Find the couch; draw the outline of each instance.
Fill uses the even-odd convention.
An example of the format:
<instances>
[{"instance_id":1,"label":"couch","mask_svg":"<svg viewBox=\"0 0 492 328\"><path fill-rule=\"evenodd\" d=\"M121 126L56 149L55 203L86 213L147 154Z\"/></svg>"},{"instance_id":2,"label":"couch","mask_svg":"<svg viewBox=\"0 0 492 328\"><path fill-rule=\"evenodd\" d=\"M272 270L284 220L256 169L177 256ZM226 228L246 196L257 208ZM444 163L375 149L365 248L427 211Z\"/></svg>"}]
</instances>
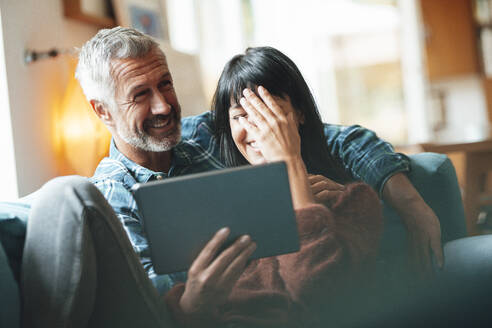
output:
<instances>
[{"instance_id":1,"label":"couch","mask_svg":"<svg viewBox=\"0 0 492 328\"><path fill-rule=\"evenodd\" d=\"M413 184L440 219L442 228L442 238L446 261L444 270L438 274L443 276L443 281L447 279L463 279L469 281L474 281L475 277L479 277L481 282L486 280L487 275L492 277L492 240L491 236L466 237L466 231L463 206L454 168L449 159L444 155L429 153L423 153L410 156L411 162L411 170L408 175ZM30 204L35 196L31 195L14 202L0 202L0 327L20 327L20 313L21 303L18 284L21 267L22 250L25 236L25 230L28 219ZM381 245L381 257L386 260L403 258L406 253L406 243L404 227L399 223L399 217L390 206L384 203L385 228Z\"/></svg>"}]
</instances>

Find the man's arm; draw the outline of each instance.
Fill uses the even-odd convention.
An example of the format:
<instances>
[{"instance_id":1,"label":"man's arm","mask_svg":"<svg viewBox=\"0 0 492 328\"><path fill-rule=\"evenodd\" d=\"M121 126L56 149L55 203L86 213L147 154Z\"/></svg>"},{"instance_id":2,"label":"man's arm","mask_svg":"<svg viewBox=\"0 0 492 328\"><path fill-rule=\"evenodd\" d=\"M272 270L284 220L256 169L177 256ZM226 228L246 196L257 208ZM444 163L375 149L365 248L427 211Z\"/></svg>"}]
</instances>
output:
<instances>
[{"instance_id":1,"label":"man's arm","mask_svg":"<svg viewBox=\"0 0 492 328\"><path fill-rule=\"evenodd\" d=\"M382 199L396 209L408 231L409 237L411 257L416 265L419 262L424 272L431 272L431 251L434 256L438 265L442 267L444 261L442 252L440 224L438 219L432 210L425 202L410 182L404 173L410 170L409 158L403 154L395 153L391 144L379 139L374 132L359 126L345 126L325 124L324 129L327 144L331 155L342 163L344 168L356 179L360 179L371 185L379 194Z\"/></svg>"},{"instance_id":2,"label":"man's arm","mask_svg":"<svg viewBox=\"0 0 492 328\"><path fill-rule=\"evenodd\" d=\"M333 158L341 163L343 167L353 178L364 181L375 189L381 198L384 185L391 176L398 172L407 172L410 168L408 157L399 153L395 153L391 144L382 140L372 131L357 125L350 126L346 126L330 124L324 124L324 131L329 152Z\"/></svg>"},{"instance_id":3,"label":"man's arm","mask_svg":"<svg viewBox=\"0 0 492 328\"><path fill-rule=\"evenodd\" d=\"M424 274L428 274L432 272L432 266L431 253L435 256L436 263L439 267L443 266L444 260L441 242L441 232L439 220L431 208L427 205L418 192L413 186L405 174L401 173L397 173L390 178L385 185L383 191L383 199L394 207L400 216L408 232L408 239L411 246L409 250L411 258L414 262L415 268L421 262Z\"/></svg>"}]
</instances>

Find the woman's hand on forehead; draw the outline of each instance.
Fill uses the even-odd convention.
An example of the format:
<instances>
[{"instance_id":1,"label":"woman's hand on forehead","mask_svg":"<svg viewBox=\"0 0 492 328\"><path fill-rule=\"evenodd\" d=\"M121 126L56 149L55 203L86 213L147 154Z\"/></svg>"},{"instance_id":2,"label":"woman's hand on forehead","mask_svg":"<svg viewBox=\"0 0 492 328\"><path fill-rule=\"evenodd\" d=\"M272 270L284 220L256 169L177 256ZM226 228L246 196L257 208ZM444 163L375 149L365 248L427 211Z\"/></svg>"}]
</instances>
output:
<instances>
[{"instance_id":1,"label":"woman's hand on forehead","mask_svg":"<svg viewBox=\"0 0 492 328\"><path fill-rule=\"evenodd\" d=\"M254 135L263 155L267 161L284 160L286 161L294 157L300 157L300 138L294 118L293 112L286 113L279 105L272 95L264 87L260 86L258 88L259 97L249 89L245 89L243 92L244 97L240 99L241 106L248 115L248 120L239 117L239 121L248 132Z\"/></svg>"}]
</instances>

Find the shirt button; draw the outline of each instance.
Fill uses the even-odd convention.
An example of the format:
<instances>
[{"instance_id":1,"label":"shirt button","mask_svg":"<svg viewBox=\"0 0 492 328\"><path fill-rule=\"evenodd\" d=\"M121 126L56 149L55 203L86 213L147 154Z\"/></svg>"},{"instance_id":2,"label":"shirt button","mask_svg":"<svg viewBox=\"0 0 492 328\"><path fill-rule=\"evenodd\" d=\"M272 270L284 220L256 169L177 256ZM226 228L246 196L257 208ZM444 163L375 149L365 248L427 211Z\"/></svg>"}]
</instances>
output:
<instances>
[{"instance_id":1,"label":"shirt button","mask_svg":"<svg viewBox=\"0 0 492 328\"><path fill-rule=\"evenodd\" d=\"M164 178L163 175L159 174L160 175L156 175L156 180L162 180Z\"/></svg>"}]
</instances>

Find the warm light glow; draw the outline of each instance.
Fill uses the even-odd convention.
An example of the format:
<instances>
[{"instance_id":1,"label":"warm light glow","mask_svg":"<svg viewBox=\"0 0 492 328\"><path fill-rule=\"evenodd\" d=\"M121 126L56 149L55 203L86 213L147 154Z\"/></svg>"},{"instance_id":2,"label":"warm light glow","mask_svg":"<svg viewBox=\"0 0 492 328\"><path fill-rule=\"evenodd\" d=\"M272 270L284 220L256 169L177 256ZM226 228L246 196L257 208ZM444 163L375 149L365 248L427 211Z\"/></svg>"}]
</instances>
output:
<instances>
[{"instance_id":1,"label":"warm light glow","mask_svg":"<svg viewBox=\"0 0 492 328\"><path fill-rule=\"evenodd\" d=\"M61 162L62 174L76 174L86 176L92 175L98 163L108 152L110 137L110 133L97 117L86 99L78 82L74 77L76 63L70 63L70 79L55 119L54 130L54 146Z\"/></svg>"}]
</instances>

